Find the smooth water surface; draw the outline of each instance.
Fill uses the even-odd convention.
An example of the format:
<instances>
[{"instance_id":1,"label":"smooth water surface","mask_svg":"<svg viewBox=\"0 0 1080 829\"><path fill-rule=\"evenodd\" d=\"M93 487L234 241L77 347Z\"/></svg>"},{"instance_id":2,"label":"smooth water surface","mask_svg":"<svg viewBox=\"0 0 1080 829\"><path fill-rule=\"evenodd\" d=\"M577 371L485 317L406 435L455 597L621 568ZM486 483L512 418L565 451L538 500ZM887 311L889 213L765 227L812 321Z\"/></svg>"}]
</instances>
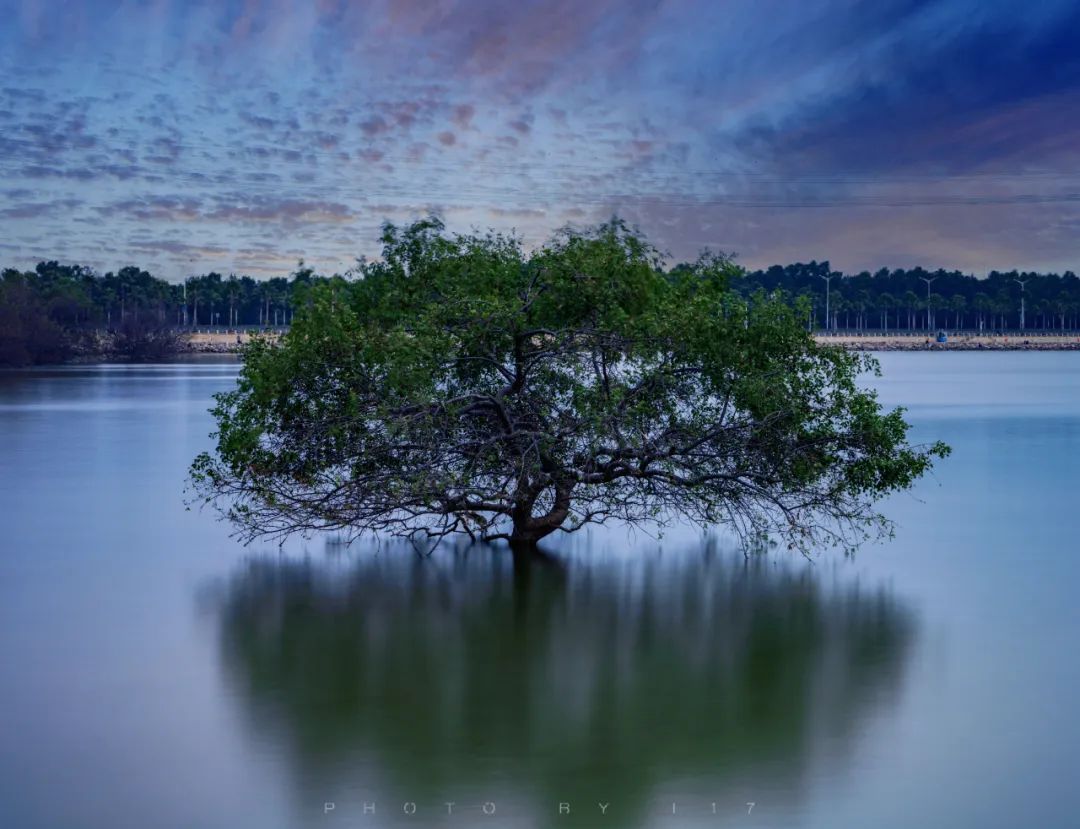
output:
<instances>
[{"instance_id":1,"label":"smooth water surface","mask_svg":"<svg viewBox=\"0 0 1080 829\"><path fill-rule=\"evenodd\" d=\"M341 548L323 539L276 548L241 548L210 513L184 509L186 464L208 444L210 395L232 386L238 366L226 360L159 366L83 366L0 374L0 827L129 827L631 826L954 827L1069 826L1080 820L1080 657L1080 562L1075 551L1080 520L1080 355L1069 353L890 353L882 356L881 400L907 406L917 440L945 439L955 450L917 489L884 505L899 526L894 542L864 549L852 560L825 553L813 563L782 553L744 561L717 538L679 530L660 540L612 531L563 543L556 562L527 566L504 551L453 548L424 559L396 546Z\"/></svg>"}]
</instances>

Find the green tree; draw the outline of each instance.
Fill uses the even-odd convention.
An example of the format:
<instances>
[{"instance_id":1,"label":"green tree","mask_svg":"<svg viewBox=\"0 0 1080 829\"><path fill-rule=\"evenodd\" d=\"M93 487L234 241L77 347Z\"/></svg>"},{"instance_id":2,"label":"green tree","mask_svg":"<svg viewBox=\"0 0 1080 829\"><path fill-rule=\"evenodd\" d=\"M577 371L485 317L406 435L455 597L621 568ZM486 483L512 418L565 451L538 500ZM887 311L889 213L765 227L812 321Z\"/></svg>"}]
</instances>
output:
<instances>
[{"instance_id":1,"label":"green tree","mask_svg":"<svg viewBox=\"0 0 1080 829\"><path fill-rule=\"evenodd\" d=\"M517 239L499 235L448 235L437 219L404 227L385 226L383 260L365 266L361 281L314 286L281 345L258 341L248 349L238 387L217 397L217 452L201 455L192 466L194 485L206 501L218 501L243 537L278 536L319 529L440 537L452 532L529 547L549 534L614 519L635 523L680 518L706 525L726 523L747 538L771 533L804 552L819 543L852 544L889 526L873 505L878 496L908 487L947 447L910 447L901 410L886 413L856 378L877 365L868 357L817 345L801 323L806 313L760 292L748 301L727 289L734 265L711 254L679 273L663 274L656 250L617 219L587 233L564 232L528 256Z\"/></svg>"},{"instance_id":2,"label":"green tree","mask_svg":"<svg viewBox=\"0 0 1080 829\"><path fill-rule=\"evenodd\" d=\"M30 282L30 274L23 274L15 270L6 270L0 277L0 366L18 366L62 361L72 354L72 345L70 336L60 325L50 318L42 298Z\"/></svg>"},{"instance_id":3,"label":"green tree","mask_svg":"<svg viewBox=\"0 0 1080 829\"><path fill-rule=\"evenodd\" d=\"M963 327L964 314L967 308L967 302L965 298L962 294L954 294L949 303L949 308L954 314L954 328L959 329Z\"/></svg>"},{"instance_id":4,"label":"green tree","mask_svg":"<svg viewBox=\"0 0 1080 829\"><path fill-rule=\"evenodd\" d=\"M981 331L986 329L987 324L987 320L992 310L993 304L989 296L983 292L979 292L975 294L972 305L976 313L978 329Z\"/></svg>"},{"instance_id":5,"label":"green tree","mask_svg":"<svg viewBox=\"0 0 1080 829\"><path fill-rule=\"evenodd\" d=\"M881 323L883 330L889 331L889 314L892 309L898 307L896 300L891 293L883 292L877 297L877 305L881 313Z\"/></svg>"},{"instance_id":6,"label":"green tree","mask_svg":"<svg viewBox=\"0 0 1080 829\"><path fill-rule=\"evenodd\" d=\"M907 328L914 331L915 325L915 314L920 302L919 296L911 290L907 290L903 295L902 299L902 303L907 312Z\"/></svg>"},{"instance_id":7,"label":"green tree","mask_svg":"<svg viewBox=\"0 0 1080 829\"><path fill-rule=\"evenodd\" d=\"M937 327L936 310L948 307L948 302L945 297L938 293L933 293L927 298L928 324L931 328Z\"/></svg>"}]
</instances>

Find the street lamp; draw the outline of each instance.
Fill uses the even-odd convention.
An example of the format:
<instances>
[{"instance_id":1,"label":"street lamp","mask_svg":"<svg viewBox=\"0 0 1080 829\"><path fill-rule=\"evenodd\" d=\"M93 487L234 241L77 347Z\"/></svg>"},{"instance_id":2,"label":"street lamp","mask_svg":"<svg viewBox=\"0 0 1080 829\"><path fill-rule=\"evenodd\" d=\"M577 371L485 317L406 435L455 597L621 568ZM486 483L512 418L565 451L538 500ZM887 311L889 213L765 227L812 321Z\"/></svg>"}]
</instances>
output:
<instances>
[{"instance_id":1,"label":"street lamp","mask_svg":"<svg viewBox=\"0 0 1080 829\"><path fill-rule=\"evenodd\" d=\"M929 331L931 326L930 323L930 301L931 291L930 286L932 282L936 280L937 277L919 277L923 281L927 283L927 313L926 317L927 323L927 330Z\"/></svg>"},{"instance_id":2,"label":"street lamp","mask_svg":"<svg viewBox=\"0 0 1080 829\"><path fill-rule=\"evenodd\" d=\"M1022 331L1025 329L1025 295L1024 291L1026 283L1029 279L1022 280L1018 278L1014 278L1014 281L1021 286L1020 327Z\"/></svg>"},{"instance_id":3,"label":"street lamp","mask_svg":"<svg viewBox=\"0 0 1080 829\"><path fill-rule=\"evenodd\" d=\"M830 282L834 275L831 273L826 276L819 275L826 283L826 305L825 312L826 310L825 329L830 330L829 302L830 286Z\"/></svg>"}]
</instances>

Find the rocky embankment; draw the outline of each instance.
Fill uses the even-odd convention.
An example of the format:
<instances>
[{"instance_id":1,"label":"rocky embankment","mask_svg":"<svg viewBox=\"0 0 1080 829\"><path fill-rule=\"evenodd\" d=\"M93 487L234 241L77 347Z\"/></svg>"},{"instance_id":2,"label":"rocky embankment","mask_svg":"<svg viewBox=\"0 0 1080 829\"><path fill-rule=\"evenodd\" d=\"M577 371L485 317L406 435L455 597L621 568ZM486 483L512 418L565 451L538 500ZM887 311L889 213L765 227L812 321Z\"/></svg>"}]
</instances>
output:
<instances>
[{"instance_id":1,"label":"rocky embankment","mask_svg":"<svg viewBox=\"0 0 1080 829\"><path fill-rule=\"evenodd\" d=\"M1015 351L1080 350L1080 336L1074 335L1020 336L992 335L951 336L944 344L925 337L869 335L863 336L844 336L816 335L817 342L828 344L833 344L852 350L879 351Z\"/></svg>"},{"instance_id":2,"label":"rocky embankment","mask_svg":"<svg viewBox=\"0 0 1080 829\"><path fill-rule=\"evenodd\" d=\"M236 342L202 341L193 341L189 340L184 343L180 353L205 354L234 354L240 351L241 344Z\"/></svg>"},{"instance_id":3,"label":"rocky embankment","mask_svg":"<svg viewBox=\"0 0 1080 829\"><path fill-rule=\"evenodd\" d=\"M816 335L817 341L824 344L832 344L853 350L878 351L946 351L971 350L979 351L1056 350L1080 350L1080 335L1053 334L1032 336L990 335L968 335L952 336L944 343L918 336L848 335ZM249 340L252 334L194 333L185 338L182 349L186 353L227 354L238 352L241 345Z\"/></svg>"},{"instance_id":4,"label":"rocky embankment","mask_svg":"<svg viewBox=\"0 0 1080 829\"><path fill-rule=\"evenodd\" d=\"M272 332L254 333L245 331L240 333L199 332L188 334L185 338L182 351L187 353L222 354L238 353L243 344L247 343L255 336L262 336L274 338L280 335Z\"/></svg>"}]
</instances>

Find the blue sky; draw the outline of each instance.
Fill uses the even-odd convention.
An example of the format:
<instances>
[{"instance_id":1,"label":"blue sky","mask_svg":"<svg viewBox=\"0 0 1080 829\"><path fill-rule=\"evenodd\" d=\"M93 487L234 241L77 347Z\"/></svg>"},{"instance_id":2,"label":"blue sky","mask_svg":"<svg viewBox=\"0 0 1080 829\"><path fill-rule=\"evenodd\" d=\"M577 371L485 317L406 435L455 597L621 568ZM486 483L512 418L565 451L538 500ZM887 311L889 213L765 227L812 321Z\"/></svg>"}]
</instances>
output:
<instances>
[{"instance_id":1,"label":"blue sky","mask_svg":"<svg viewBox=\"0 0 1080 829\"><path fill-rule=\"evenodd\" d=\"M676 259L693 257L703 246L737 253L747 266L826 258L843 270L921 264L982 273L991 268L1080 269L1080 6L1074 2L843 0L545 0L412 0L364 2L341 0L126 0L0 0L0 264L26 268L44 257L86 263L103 270L136 263L172 280L211 269L262 276L287 273L301 257L324 272L346 270L359 255L377 255L379 226L436 211L454 228L516 229L531 245L566 223L588 224L619 212Z\"/></svg>"}]
</instances>

